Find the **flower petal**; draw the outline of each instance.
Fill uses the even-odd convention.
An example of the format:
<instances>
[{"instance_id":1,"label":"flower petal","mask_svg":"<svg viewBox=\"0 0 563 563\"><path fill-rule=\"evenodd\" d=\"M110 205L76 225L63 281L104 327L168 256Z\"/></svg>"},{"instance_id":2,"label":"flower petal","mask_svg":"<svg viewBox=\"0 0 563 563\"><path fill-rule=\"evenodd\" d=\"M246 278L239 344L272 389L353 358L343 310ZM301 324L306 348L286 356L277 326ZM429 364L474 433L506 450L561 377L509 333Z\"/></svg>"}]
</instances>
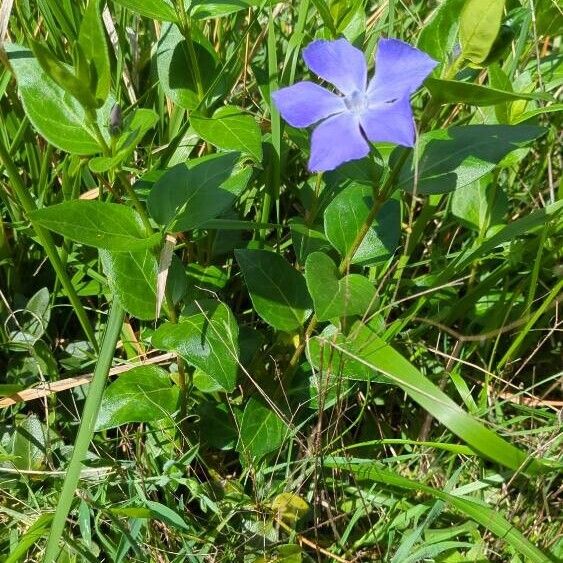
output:
<instances>
[{"instance_id":1,"label":"flower petal","mask_svg":"<svg viewBox=\"0 0 563 563\"><path fill-rule=\"evenodd\" d=\"M410 95L419 88L426 78L438 63L425 53L401 41L394 39L381 39L378 44L375 75L368 87L367 94L369 100L384 102Z\"/></svg>"},{"instance_id":2,"label":"flower petal","mask_svg":"<svg viewBox=\"0 0 563 563\"><path fill-rule=\"evenodd\" d=\"M382 103L372 106L361 115L360 120L361 126L368 139L373 142L389 142L404 146L410 147L414 146L415 140L415 131L413 115L408 95L407 95L393 103Z\"/></svg>"},{"instance_id":3,"label":"flower petal","mask_svg":"<svg viewBox=\"0 0 563 563\"><path fill-rule=\"evenodd\" d=\"M365 92L367 77L367 66L364 55L361 51L353 46L344 38L332 41L324 40L317 40L309 44L303 51L303 57L308 67L321 78L333 84L344 94L348 95L355 91Z\"/></svg>"},{"instance_id":4,"label":"flower petal","mask_svg":"<svg viewBox=\"0 0 563 563\"><path fill-rule=\"evenodd\" d=\"M361 131L358 117L350 111L331 117L320 123L313 131L311 141L311 153L309 161L309 170L315 172L333 170L343 163L352 160L363 158L369 153L369 145L363 137Z\"/></svg>"},{"instance_id":5,"label":"flower petal","mask_svg":"<svg viewBox=\"0 0 563 563\"><path fill-rule=\"evenodd\" d=\"M306 127L323 119L331 115L347 110L342 98L325 89L318 85L311 82L304 81L279 90L272 93L273 100L282 117L293 127Z\"/></svg>"}]
</instances>

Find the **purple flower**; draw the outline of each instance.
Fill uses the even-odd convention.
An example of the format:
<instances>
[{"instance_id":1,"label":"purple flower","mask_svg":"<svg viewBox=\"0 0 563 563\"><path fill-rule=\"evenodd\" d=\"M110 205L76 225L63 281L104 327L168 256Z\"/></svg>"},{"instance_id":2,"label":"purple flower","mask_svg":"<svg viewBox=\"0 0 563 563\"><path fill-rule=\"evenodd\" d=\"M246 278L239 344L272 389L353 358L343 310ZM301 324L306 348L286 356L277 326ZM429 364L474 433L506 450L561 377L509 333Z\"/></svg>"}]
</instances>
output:
<instances>
[{"instance_id":1,"label":"purple flower","mask_svg":"<svg viewBox=\"0 0 563 563\"><path fill-rule=\"evenodd\" d=\"M333 170L344 162L365 157L369 152L369 141L390 142L409 147L415 144L415 132L413 116L409 98L438 63L421 51L401 41L394 39L381 39L378 44L375 76L367 83L367 66L363 53L343 38L333 41L319 40L312 42L304 49L303 57L308 67L321 78L333 84L338 89L339 95L309 81L303 81L273 93L272 98L282 117L293 127L303 128L318 123L312 134L310 159L308 164L310 171L324 171Z\"/></svg>"}]
</instances>

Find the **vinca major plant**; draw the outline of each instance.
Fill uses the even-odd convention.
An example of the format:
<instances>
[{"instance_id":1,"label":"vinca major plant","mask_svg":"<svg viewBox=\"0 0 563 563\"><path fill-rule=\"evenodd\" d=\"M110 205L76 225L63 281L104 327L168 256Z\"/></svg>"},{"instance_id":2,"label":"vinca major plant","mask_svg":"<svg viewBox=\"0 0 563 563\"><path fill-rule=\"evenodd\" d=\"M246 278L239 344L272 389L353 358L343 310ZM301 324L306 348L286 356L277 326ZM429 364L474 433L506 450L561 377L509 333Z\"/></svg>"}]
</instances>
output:
<instances>
[{"instance_id":1,"label":"vinca major plant","mask_svg":"<svg viewBox=\"0 0 563 563\"><path fill-rule=\"evenodd\" d=\"M5 561L487 561L556 561L563 553L554 514L560 473L561 271L562 194L557 143L561 86L561 12L549 0L449 0L400 4L341 0L291 2L168 0L5 1L0 10L0 409L0 553Z\"/></svg>"}]
</instances>

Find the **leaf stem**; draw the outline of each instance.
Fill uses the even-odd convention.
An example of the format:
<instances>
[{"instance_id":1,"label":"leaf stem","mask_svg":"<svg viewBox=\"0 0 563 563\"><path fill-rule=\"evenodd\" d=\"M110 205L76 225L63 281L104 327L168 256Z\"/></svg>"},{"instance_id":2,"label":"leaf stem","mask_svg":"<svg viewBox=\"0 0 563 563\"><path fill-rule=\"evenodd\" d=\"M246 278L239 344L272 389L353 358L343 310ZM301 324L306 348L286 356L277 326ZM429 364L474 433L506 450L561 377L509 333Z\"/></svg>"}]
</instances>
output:
<instances>
[{"instance_id":1,"label":"leaf stem","mask_svg":"<svg viewBox=\"0 0 563 563\"><path fill-rule=\"evenodd\" d=\"M79 479L82 466L92 438L108 374L111 367L117 343L122 327L125 313L119 302L114 298L110 309L108 321L102 340L101 348L82 414L82 418L74 446L72 456L67 469L65 478L51 527L47 544L44 562L51 563L57 559L59 551L59 541L63 533L67 517L70 510Z\"/></svg>"},{"instance_id":2,"label":"leaf stem","mask_svg":"<svg viewBox=\"0 0 563 563\"><path fill-rule=\"evenodd\" d=\"M3 163L10 179L11 186L20 204L28 218L59 280L67 295L85 335L96 352L98 347L94 331L78 295L66 271L51 234L48 230L34 223L29 217L30 213L37 209L37 205L22 181L15 165L2 139L0 139L0 159Z\"/></svg>"}]
</instances>

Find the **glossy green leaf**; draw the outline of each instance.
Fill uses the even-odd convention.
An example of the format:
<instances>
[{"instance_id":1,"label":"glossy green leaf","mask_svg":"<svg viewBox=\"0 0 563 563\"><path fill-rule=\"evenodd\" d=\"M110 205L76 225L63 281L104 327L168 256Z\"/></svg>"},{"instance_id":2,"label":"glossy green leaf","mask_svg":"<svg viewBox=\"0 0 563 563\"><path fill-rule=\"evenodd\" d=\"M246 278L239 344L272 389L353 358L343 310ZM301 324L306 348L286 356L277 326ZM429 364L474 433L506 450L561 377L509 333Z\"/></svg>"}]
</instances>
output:
<instances>
[{"instance_id":1,"label":"glossy green leaf","mask_svg":"<svg viewBox=\"0 0 563 563\"><path fill-rule=\"evenodd\" d=\"M406 478L370 460L350 460L346 458L328 457L325 462L325 466L352 472L358 480L368 479L385 485L427 494L437 499L444 501L466 516L485 527L499 538L508 543L519 553L532 562L543 563L552 560L549 556L540 550L522 535L513 524L501 516L496 508L491 508L480 499L461 497Z\"/></svg>"},{"instance_id":2,"label":"glossy green leaf","mask_svg":"<svg viewBox=\"0 0 563 563\"><path fill-rule=\"evenodd\" d=\"M299 264L304 264L309 254L316 251L329 251L331 246L323 232L316 228L308 226L303 219L296 217L291 219L289 223L291 230L292 242L295 252L297 260Z\"/></svg>"},{"instance_id":3,"label":"glossy green leaf","mask_svg":"<svg viewBox=\"0 0 563 563\"><path fill-rule=\"evenodd\" d=\"M116 142L115 149L115 153L113 157L101 156L92 158L89 162L89 166L92 171L97 173L101 173L116 167L127 159L134 151L139 143L145 135L158 121L158 115L153 110L140 108L136 110L133 114L131 119L126 121L124 125L123 130Z\"/></svg>"},{"instance_id":4,"label":"glossy green leaf","mask_svg":"<svg viewBox=\"0 0 563 563\"><path fill-rule=\"evenodd\" d=\"M373 330L359 323L352 328L355 338L360 339L365 343L360 353L347 350L346 345L332 344L330 338L324 341L329 351L332 346L347 356L372 369L390 383L399 387L430 414L481 455L513 470L522 470L531 474L536 474L542 470L542 464L505 440L462 409L447 395L398 352L384 341Z\"/></svg>"},{"instance_id":5,"label":"glossy green leaf","mask_svg":"<svg viewBox=\"0 0 563 563\"><path fill-rule=\"evenodd\" d=\"M105 388L96 424L96 432L134 422L151 422L165 418L169 418L176 409L177 405L179 392L177 387L172 386L169 374L160 367L147 365L134 368L121 375Z\"/></svg>"},{"instance_id":6,"label":"glossy green leaf","mask_svg":"<svg viewBox=\"0 0 563 563\"><path fill-rule=\"evenodd\" d=\"M504 102L522 99L543 99L552 100L551 96L539 93L521 93L502 90L476 84L451 80L445 80L430 78L426 80L425 85L430 91L435 98L444 103L465 103L478 106L489 106L499 104Z\"/></svg>"},{"instance_id":7,"label":"glossy green leaf","mask_svg":"<svg viewBox=\"0 0 563 563\"><path fill-rule=\"evenodd\" d=\"M201 101L198 94L195 80L190 70L192 66L189 58L187 44L176 25L163 25L162 33L157 50L157 70L160 83L166 95L175 103L184 109L193 110L197 109ZM217 65L215 57L209 49L194 41L193 46L201 71L202 87L206 91L211 87L216 77Z\"/></svg>"},{"instance_id":8,"label":"glossy green leaf","mask_svg":"<svg viewBox=\"0 0 563 563\"><path fill-rule=\"evenodd\" d=\"M204 116L193 113L190 117L191 126L201 138L215 146L223 149L240 151L251 156L257 161L262 161L262 149L260 128L253 117L239 108L232 106L223 106L214 112L213 116L209 118Z\"/></svg>"},{"instance_id":9,"label":"glossy green leaf","mask_svg":"<svg viewBox=\"0 0 563 563\"><path fill-rule=\"evenodd\" d=\"M142 16L162 21L173 22L177 22L178 18L175 10L171 3L167 0L114 0L119 4Z\"/></svg>"},{"instance_id":10,"label":"glossy green leaf","mask_svg":"<svg viewBox=\"0 0 563 563\"><path fill-rule=\"evenodd\" d=\"M119 204L103 202L95 200L74 200L34 211L31 216L36 223L48 229L58 233L76 242L107 250L128 252L153 247L161 239L158 233L148 235L137 212L128 206Z\"/></svg>"},{"instance_id":11,"label":"glossy green leaf","mask_svg":"<svg viewBox=\"0 0 563 563\"><path fill-rule=\"evenodd\" d=\"M100 256L102 264L112 295L118 299L124 309L131 315L142 320L153 320L156 316L156 286L158 270L157 261L152 251L147 249L133 252L113 252L105 250L100 250Z\"/></svg>"},{"instance_id":12,"label":"glossy green leaf","mask_svg":"<svg viewBox=\"0 0 563 563\"><path fill-rule=\"evenodd\" d=\"M528 144L545 133L545 128L528 125L515 126L499 125L469 125L440 130L436 130L422 135L419 141L419 150L418 177L415 183L412 154L402 168L398 180L398 186L411 192L415 186L418 194L446 193L469 184L491 171L509 153Z\"/></svg>"},{"instance_id":13,"label":"glossy green leaf","mask_svg":"<svg viewBox=\"0 0 563 563\"><path fill-rule=\"evenodd\" d=\"M235 253L236 259L240 267L255 310L263 320L278 330L289 331L298 329L309 315L311 306L311 302L303 275L296 270L279 254L265 250L237 249Z\"/></svg>"},{"instance_id":14,"label":"glossy green leaf","mask_svg":"<svg viewBox=\"0 0 563 563\"><path fill-rule=\"evenodd\" d=\"M418 38L417 47L425 52L438 61L447 62L454 49L455 44L457 40L457 35L459 27L459 15L466 0L445 0L439 4L430 20L423 28Z\"/></svg>"},{"instance_id":15,"label":"glossy green leaf","mask_svg":"<svg viewBox=\"0 0 563 563\"><path fill-rule=\"evenodd\" d=\"M482 63L487 57L499 32L504 8L505 0L466 0L461 13L460 24L460 40L462 51L462 56L473 63L478 64Z\"/></svg>"},{"instance_id":16,"label":"glossy green leaf","mask_svg":"<svg viewBox=\"0 0 563 563\"><path fill-rule=\"evenodd\" d=\"M34 127L49 143L67 152L82 155L88 155L102 152L102 148L98 142L96 134L89 124L83 108L77 100L71 97L47 75L29 50L15 44L4 44L10 63L15 74L19 91L26 114ZM107 102L97 113L97 120L102 134L106 134L109 115L113 103L109 97ZM105 141L109 141L108 134Z\"/></svg>"},{"instance_id":17,"label":"glossy green leaf","mask_svg":"<svg viewBox=\"0 0 563 563\"><path fill-rule=\"evenodd\" d=\"M246 186L251 176L251 168L238 165L239 153L228 153L226 154L217 154L189 161L185 164L178 164L166 172L152 187L148 200L149 212L156 222L175 231L183 231L196 228L215 218L232 205Z\"/></svg>"},{"instance_id":18,"label":"glossy green leaf","mask_svg":"<svg viewBox=\"0 0 563 563\"><path fill-rule=\"evenodd\" d=\"M314 252L308 256L305 266L305 277L308 289L313 301L316 315L319 321L324 321L344 316L365 315L373 304L375 293L375 289L372 283L362 275L356 274L350 274L340 278L337 266L329 256L321 252Z\"/></svg>"},{"instance_id":19,"label":"glossy green leaf","mask_svg":"<svg viewBox=\"0 0 563 563\"><path fill-rule=\"evenodd\" d=\"M347 254L370 212L373 202L372 187L365 185L358 185L352 184L339 193L327 207L324 214L324 223L325 233L330 242L343 256ZM400 205L399 200L389 199L381 208L371 228L354 255L352 264L370 265L390 257L398 246L401 228Z\"/></svg>"},{"instance_id":20,"label":"glossy green leaf","mask_svg":"<svg viewBox=\"0 0 563 563\"><path fill-rule=\"evenodd\" d=\"M279 418L277 414L259 400L254 398L250 398L246 405L240 424L240 431L239 442L237 446L237 450L246 457L252 459L259 460L269 453L279 448L287 434L288 430L284 422Z\"/></svg>"},{"instance_id":21,"label":"glossy green leaf","mask_svg":"<svg viewBox=\"0 0 563 563\"><path fill-rule=\"evenodd\" d=\"M106 36L101 14L101 0L89 0L80 26L79 37L79 44L86 58L90 65L90 82L94 88L95 95L98 105L102 105L105 101L109 93L111 84L111 70Z\"/></svg>"},{"instance_id":22,"label":"glossy green leaf","mask_svg":"<svg viewBox=\"0 0 563 563\"><path fill-rule=\"evenodd\" d=\"M238 327L231 310L221 302L206 300L196 302L192 310L181 315L178 323L165 323L156 330L152 338L152 345L162 350L173 351L181 356L190 364L204 372L212 379L226 392L232 392L235 387L238 368Z\"/></svg>"}]
</instances>

